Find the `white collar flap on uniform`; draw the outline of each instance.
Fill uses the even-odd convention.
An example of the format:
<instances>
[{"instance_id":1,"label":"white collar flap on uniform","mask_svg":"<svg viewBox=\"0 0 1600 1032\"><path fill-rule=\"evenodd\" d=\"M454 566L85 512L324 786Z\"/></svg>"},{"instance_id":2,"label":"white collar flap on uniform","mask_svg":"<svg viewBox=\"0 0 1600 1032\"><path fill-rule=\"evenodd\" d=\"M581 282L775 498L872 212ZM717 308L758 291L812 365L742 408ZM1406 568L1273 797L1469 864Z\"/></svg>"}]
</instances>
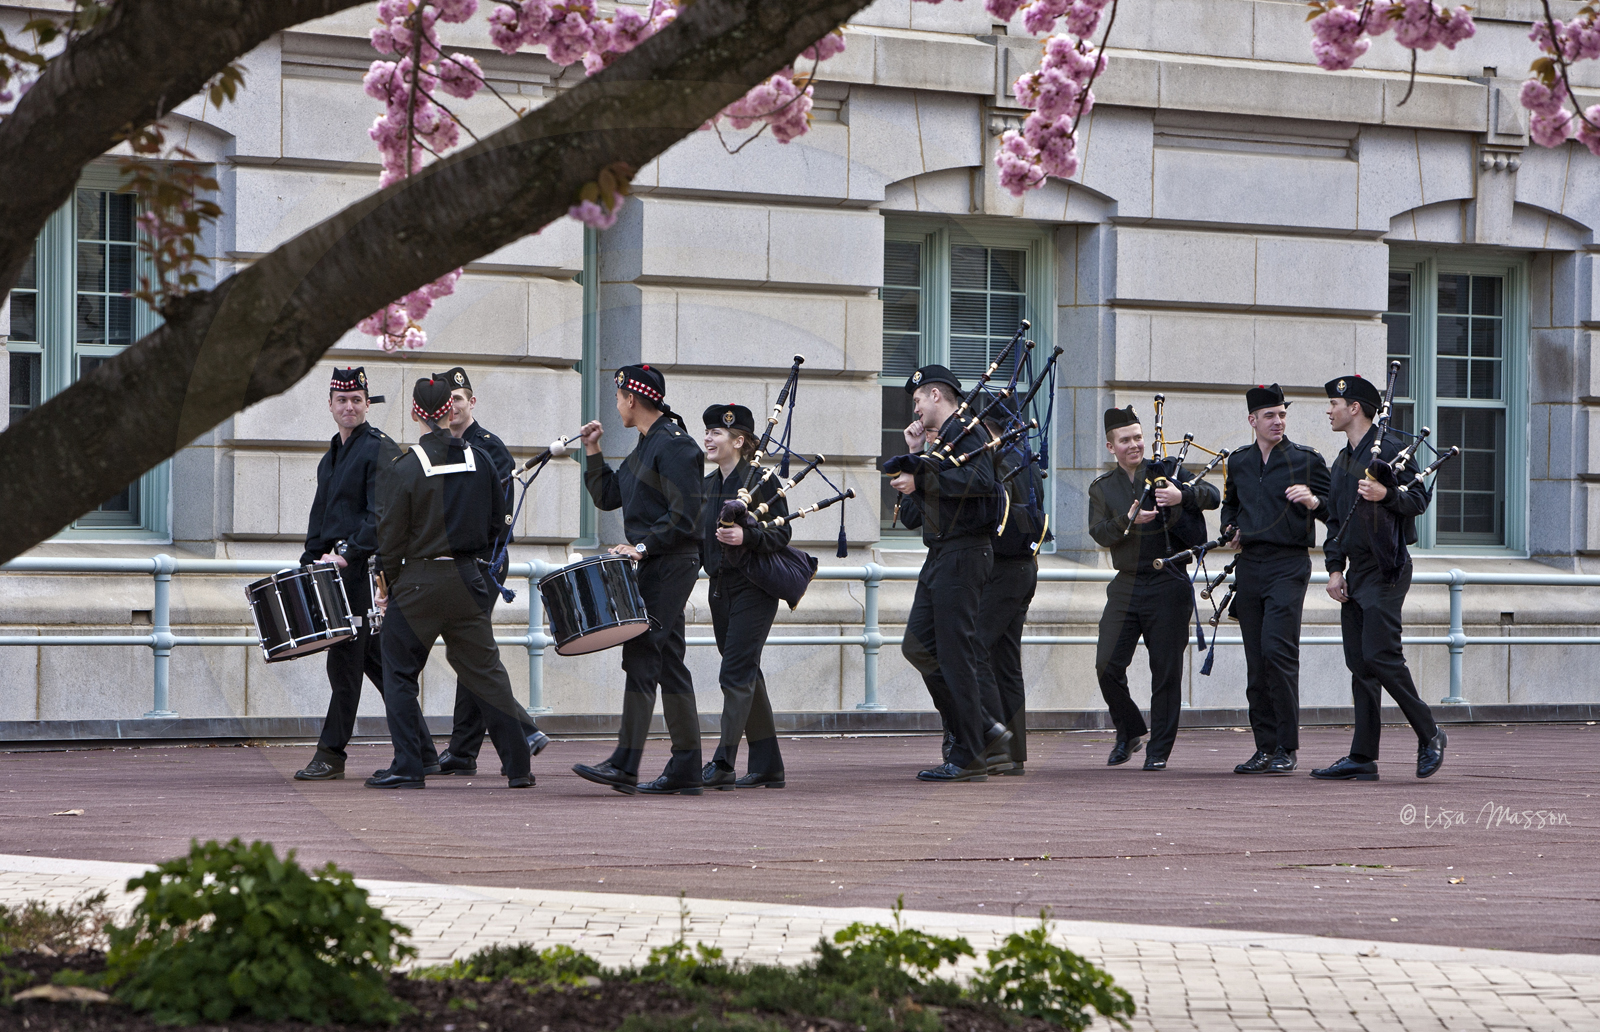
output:
<instances>
[{"instance_id":1,"label":"white collar flap on uniform","mask_svg":"<svg viewBox=\"0 0 1600 1032\"><path fill-rule=\"evenodd\" d=\"M460 463L434 466L420 443L411 445L411 449L418 457L425 477L432 477L437 475L467 472L474 472L476 468L473 448L469 444L464 450L464 461Z\"/></svg>"}]
</instances>

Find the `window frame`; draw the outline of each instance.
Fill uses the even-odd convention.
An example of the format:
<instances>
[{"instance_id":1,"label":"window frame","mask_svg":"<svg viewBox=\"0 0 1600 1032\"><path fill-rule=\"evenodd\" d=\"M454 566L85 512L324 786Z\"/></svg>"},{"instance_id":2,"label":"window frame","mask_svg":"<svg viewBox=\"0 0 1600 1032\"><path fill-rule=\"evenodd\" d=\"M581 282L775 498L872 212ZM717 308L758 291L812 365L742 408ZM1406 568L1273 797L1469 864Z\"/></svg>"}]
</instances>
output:
<instances>
[{"instance_id":1,"label":"window frame","mask_svg":"<svg viewBox=\"0 0 1600 1032\"><path fill-rule=\"evenodd\" d=\"M82 173L67 203L51 214L35 243L37 280L36 331L37 343L7 341L8 352L41 355L41 406L76 382L75 372L80 357L111 357L125 350L125 346L83 345L76 340L77 291L76 287L78 194L80 190L118 191L124 183L123 177L111 166L90 167ZM75 543L171 542L171 460L158 464L139 478L139 524L135 526L80 526L78 519L50 540ZM133 302L132 346L160 325L160 315L141 301ZM137 255L135 277L148 274L148 260L142 253Z\"/></svg>"},{"instance_id":2,"label":"window frame","mask_svg":"<svg viewBox=\"0 0 1600 1032\"><path fill-rule=\"evenodd\" d=\"M1056 270L1055 227L1013 220L1003 224L982 220L899 215L884 216L884 240L919 242L924 248L919 310L921 328L918 365L949 363L950 337L951 246L969 244L992 248L1012 248L1026 251L1025 291L1027 316L1032 324L1028 336L1036 342L1035 368L1048 358L1054 345ZM882 530L880 514L880 541L896 549L921 550L920 533L897 526L894 530ZM1052 524L1056 523L1056 479L1047 469L1045 505ZM903 387L904 378L879 372L879 387ZM1052 460L1058 449L1061 431L1053 424L1049 443ZM1053 554L1058 546L1053 540L1042 547L1041 554Z\"/></svg>"},{"instance_id":3,"label":"window frame","mask_svg":"<svg viewBox=\"0 0 1600 1032\"><path fill-rule=\"evenodd\" d=\"M1465 274L1503 277L1502 395L1506 421L1504 466L1505 508L1501 544L1438 543L1436 504L1432 504L1417 522L1418 543L1413 550L1429 558L1527 557L1529 485L1529 272L1527 259L1522 256L1454 253L1443 249L1397 249L1390 254L1389 270L1412 274L1411 338L1412 382L1417 426L1438 427L1438 286L1440 274ZM1447 408L1497 408L1475 398L1445 398Z\"/></svg>"}]
</instances>

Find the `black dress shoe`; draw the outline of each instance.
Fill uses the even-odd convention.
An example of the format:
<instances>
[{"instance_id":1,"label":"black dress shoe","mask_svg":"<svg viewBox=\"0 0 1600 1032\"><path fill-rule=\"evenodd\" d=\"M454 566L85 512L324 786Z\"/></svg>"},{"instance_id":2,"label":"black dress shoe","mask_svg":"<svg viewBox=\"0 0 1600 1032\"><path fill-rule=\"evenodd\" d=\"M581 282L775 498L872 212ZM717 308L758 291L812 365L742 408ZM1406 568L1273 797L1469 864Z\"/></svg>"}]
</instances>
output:
<instances>
[{"instance_id":1,"label":"black dress shoe","mask_svg":"<svg viewBox=\"0 0 1600 1032\"><path fill-rule=\"evenodd\" d=\"M1141 736L1136 736L1130 739L1118 738L1107 760L1107 765L1113 766L1122 764L1127 762L1133 753L1138 752L1141 747Z\"/></svg>"},{"instance_id":2,"label":"black dress shoe","mask_svg":"<svg viewBox=\"0 0 1600 1032\"><path fill-rule=\"evenodd\" d=\"M703 787L726 791L733 790L736 786L736 778L734 772L720 767L715 761L704 765L701 774Z\"/></svg>"},{"instance_id":3,"label":"black dress shoe","mask_svg":"<svg viewBox=\"0 0 1600 1032\"><path fill-rule=\"evenodd\" d=\"M367 779L364 783L366 787L381 789L421 789L427 787L424 778L408 778L385 773L383 777L375 776Z\"/></svg>"},{"instance_id":4,"label":"black dress shoe","mask_svg":"<svg viewBox=\"0 0 1600 1032\"><path fill-rule=\"evenodd\" d=\"M527 734L527 740L531 756L538 756L550 743L550 738L541 731L536 729Z\"/></svg>"},{"instance_id":5,"label":"black dress shoe","mask_svg":"<svg viewBox=\"0 0 1600 1032\"><path fill-rule=\"evenodd\" d=\"M1165 770L1167 766L1167 759L1154 757L1148 755L1142 769L1146 771L1158 771Z\"/></svg>"},{"instance_id":6,"label":"black dress shoe","mask_svg":"<svg viewBox=\"0 0 1600 1032\"><path fill-rule=\"evenodd\" d=\"M438 776L441 772L439 764L425 765L423 771L424 776ZM373 777L386 777L390 772L390 768L384 768L375 771Z\"/></svg>"},{"instance_id":7,"label":"black dress shoe","mask_svg":"<svg viewBox=\"0 0 1600 1032\"><path fill-rule=\"evenodd\" d=\"M508 779L508 788L514 789L529 788L534 787L535 783L535 777L530 774L522 777L513 777Z\"/></svg>"},{"instance_id":8,"label":"black dress shoe","mask_svg":"<svg viewBox=\"0 0 1600 1032\"><path fill-rule=\"evenodd\" d=\"M304 768L298 771L293 776L295 780L306 781L325 781L342 780L346 777L343 768L335 768L325 761L315 759Z\"/></svg>"},{"instance_id":9,"label":"black dress shoe","mask_svg":"<svg viewBox=\"0 0 1600 1032\"><path fill-rule=\"evenodd\" d=\"M1235 766L1232 771L1237 774L1261 774L1267 771L1272 761L1272 756L1258 748L1248 760Z\"/></svg>"},{"instance_id":10,"label":"black dress shoe","mask_svg":"<svg viewBox=\"0 0 1600 1032\"><path fill-rule=\"evenodd\" d=\"M432 771L424 772L442 776L456 775L467 776L475 776L477 772L476 758L458 758L447 750L439 756L439 761Z\"/></svg>"},{"instance_id":11,"label":"black dress shoe","mask_svg":"<svg viewBox=\"0 0 1600 1032\"><path fill-rule=\"evenodd\" d=\"M1297 751L1288 751L1279 748L1273 755L1266 773L1270 775L1282 776L1292 774L1297 768Z\"/></svg>"},{"instance_id":12,"label":"black dress shoe","mask_svg":"<svg viewBox=\"0 0 1600 1032\"><path fill-rule=\"evenodd\" d=\"M665 795L678 794L696 796L703 794L704 782L700 779L673 778L664 773L656 779L650 782L637 785L637 792L644 794L654 794Z\"/></svg>"},{"instance_id":13,"label":"black dress shoe","mask_svg":"<svg viewBox=\"0 0 1600 1032\"><path fill-rule=\"evenodd\" d=\"M1443 730L1439 729L1430 741L1419 745L1416 774L1417 778L1426 778L1437 772L1442 764L1444 750L1447 744L1447 736Z\"/></svg>"},{"instance_id":14,"label":"black dress shoe","mask_svg":"<svg viewBox=\"0 0 1600 1032\"><path fill-rule=\"evenodd\" d=\"M786 787L785 773L781 771L767 773L748 773L735 781L735 788L763 788L782 789Z\"/></svg>"},{"instance_id":15,"label":"black dress shoe","mask_svg":"<svg viewBox=\"0 0 1600 1032\"><path fill-rule=\"evenodd\" d=\"M1003 776L1025 776L1024 762L1013 762L1009 769L990 772Z\"/></svg>"},{"instance_id":16,"label":"black dress shoe","mask_svg":"<svg viewBox=\"0 0 1600 1032\"><path fill-rule=\"evenodd\" d=\"M1010 733L1006 737L993 739L987 745L984 760L986 772L990 774L1001 774L1009 771L1017 765L1011 758L1009 749Z\"/></svg>"},{"instance_id":17,"label":"black dress shoe","mask_svg":"<svg viewBox=\"0 0 1600 1032\"><path fill-rule=\"evenodd\" d=\"M1311 777L1326 780L1347 780L1376 781L1380 779L1375 762L1358 763L1345 756L1326 768L1311 770Z\"/></svg>"},{"instance_id":18,"label":"black dress shoe","mask_svg":"<svg viewBox=\"0 0 1600 1032\"><path fill-rule=\"evenodd\" d=\"M578 776L595 783L608 786L624 794L635 794L637 787L637 776L620 771L609 760L593 766L580 764L573 765L572 769Z\"/></svg>"},{"instance_id":19,"label":"black dress shoe","mask_svg":"<svg viewBox=\"0 0 1600 1032\"><path fill-rule=\"evenodd\" d=\"M982 782L988 779L986 768L981 764L965 768L946 762L937 767L920 771L917 775L918 780L928 782L948 783L959 782Z\"/></svg>"}]
</instances>

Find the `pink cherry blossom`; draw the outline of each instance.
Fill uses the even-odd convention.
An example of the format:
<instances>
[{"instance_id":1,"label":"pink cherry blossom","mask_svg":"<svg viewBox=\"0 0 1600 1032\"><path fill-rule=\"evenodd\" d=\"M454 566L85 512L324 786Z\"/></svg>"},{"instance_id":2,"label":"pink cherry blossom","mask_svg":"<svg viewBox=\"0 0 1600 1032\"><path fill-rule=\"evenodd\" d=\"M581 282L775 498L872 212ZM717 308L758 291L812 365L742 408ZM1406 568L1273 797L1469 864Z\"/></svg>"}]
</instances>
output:
<instances>
[{"instance_id":1,"label":"pink cherry blossom","mask_svg":"<svg viewBox=\"0 0 1600 1032\"><path fill-rule=\"evenodd\" d=\"M601 205L593 201L585 200L569 208L568 215L575 220L600 230L611 228L617 221L620 205L609 211Z\"/></svg>"}]
</instances>

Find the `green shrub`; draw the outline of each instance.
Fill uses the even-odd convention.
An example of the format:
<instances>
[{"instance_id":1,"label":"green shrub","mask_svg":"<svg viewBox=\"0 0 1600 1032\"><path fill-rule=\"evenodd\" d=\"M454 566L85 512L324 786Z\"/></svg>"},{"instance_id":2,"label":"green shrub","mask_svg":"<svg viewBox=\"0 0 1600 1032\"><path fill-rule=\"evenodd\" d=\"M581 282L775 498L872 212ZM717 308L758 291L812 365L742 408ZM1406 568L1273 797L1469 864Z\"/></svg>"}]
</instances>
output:
<instances>
[{"instance_id":1,"label":"green shrub","mask_svg":"<svg viewBox=\"0 0 1600 1032\"><path fill-rule=\"evenodd\" d=\"M1039 925L1027 932L1010 934L998 949L987 951L988 967L977 972L970 989L977 999L1029 1016L1042 1018L1074 1032L1087 1028L1092 1020L1091 1010L1128 1028L1136 1009L1131 996L1116 984L1108 973L1072 951L1049 942L1050 926L1047 911L1041 911Z\"/></svg>"},{"instance_id":2,"label":"green shrub","mask_svg":"<svg viewBox=\"0 0 1600 1032\"><path fill-rule=\"evenodd\" d=\"M190 853L128 882L128 891L145 891L128 926L111 928L107 978L124 1001L164 1022L190 1024L248 1015L264 1020L393 1022L403 1010L386 988L386 971L416 951L396 941L409 930L388 921L351 877L331 863L312 876L295 862L293 850L281 861L267 842L244 845L237 838L225 845L192 843Z\"/></svg>"},{"instance_id":3,"label":"green shrub","mask_svg":"<svg viewBox=\"0 0 1600 1032\"><path fill-rule=\"evenodd\" d=\"M63 956L72 956L89 950L103 949L106 943L106 927L110 920L104 891L64 905L48 906L32 899L17 907L0 905L0 955L15 952L40 952Z\"/></svg>"},{"instance_id":4,"label":"green shrub","mask_svg":"<svg viewBox=\"0 0 1600 1032\"><path fill-rule=\"evenodd\" d=\"M24 970L16 969L0 963L0 1005L8 1005L12 1003L12 997L13 993L29 986L32 981L32 976Z\"/></svg>"},{"instance_id":5,"label":"green shrub","mask_svg":"<svg viewBox=\"0 0 1600 1032\"><path fill-rule=\"evenodd\" d=\"M421 968L412 973L415 978L439 981L460 979L489 982L505 979L535 985L585 985L587 978L600 976L603 969L596 960L566 945L557 945L541 950L527 942L510 946L491 946L446 966Z\"/></svg>"},{"instance_id":6,"label":"green shrub","mask_svg":"<svg viewBox=\"0 0 1600 1032\"><path fill-rule=\"evenodd\" d=\"M955 965L961 957L975 957L974 951L967 939L941 937L903 926L903 899L901 895L893 908L894 927L856 922L834 934L834 941L844 949L836 949L823 940L818 943L816 966L821 976L853 985L877 985L882 993L892 998L904 996L916 990L933 990L945 997L954 983L933 976L944 965Z\"/></svg>"}]
</instances>

